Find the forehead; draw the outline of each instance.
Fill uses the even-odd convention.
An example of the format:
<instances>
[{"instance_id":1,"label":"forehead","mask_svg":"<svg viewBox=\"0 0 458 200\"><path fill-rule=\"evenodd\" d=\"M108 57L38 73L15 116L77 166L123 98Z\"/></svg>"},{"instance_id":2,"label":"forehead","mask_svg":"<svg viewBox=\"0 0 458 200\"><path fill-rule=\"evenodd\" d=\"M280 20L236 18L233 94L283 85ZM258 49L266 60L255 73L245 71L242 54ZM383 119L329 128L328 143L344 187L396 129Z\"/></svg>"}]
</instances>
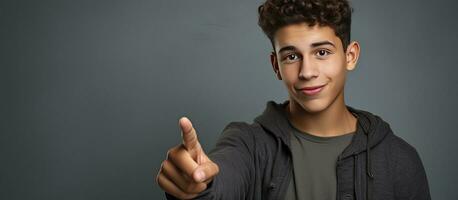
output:
<instances>
[{"instance_id":1,"label":"forehead","mask_svg":"<svg viewBox=\"0 0 458 200\"><path fill-rule=\"evenodd\" d=\"M298 48L305 48L309 47L312 43L326 40L330 41L336 45L336 47L341 46L340 39L336 36L334 31L331 27L327 26L321 26L317 25L309 27L307 23L300 23L298 24L293 24L285 26L277 30L274 36L274 44L277 50L285 46L294 46Z\"/></svg>"}]
</instances>

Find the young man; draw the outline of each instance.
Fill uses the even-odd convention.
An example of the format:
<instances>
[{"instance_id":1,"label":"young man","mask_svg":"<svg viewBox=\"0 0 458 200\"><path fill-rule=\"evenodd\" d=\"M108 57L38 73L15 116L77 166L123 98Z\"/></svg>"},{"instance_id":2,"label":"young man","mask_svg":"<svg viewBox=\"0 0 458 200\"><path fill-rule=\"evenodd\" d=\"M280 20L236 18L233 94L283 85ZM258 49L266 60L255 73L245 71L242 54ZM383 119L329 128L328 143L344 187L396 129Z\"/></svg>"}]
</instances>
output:
<instances>
[{"instance_id":1,"label":"young man","mask_svg":"<svg viewBox=\"0 0 458 200\"><path fill-rule=\"evenodd\" d=\"M214 149L207 155L200 146L196 132L187 118L183 118L179 121L182 131L183 143L169 150L156 179L159 185L166 193L167 199L257 199L276 200L280 199L329 200L341 199L376 200L407 199L430 199L429 187L426 174L420 158L415 148L393 133L388 123L375 114L348 106L344 101L344 88L347 72L353 70L357 64L360 48L357 42L350 42L351 9L347 0L267 0L259 9L259 25L272 43L273 51L270 57L276 77L284 83L290 98L282 103L268 102L265 111L250 124L242 122L232 122L225 128Z\"/></svg>"}]
</instances>

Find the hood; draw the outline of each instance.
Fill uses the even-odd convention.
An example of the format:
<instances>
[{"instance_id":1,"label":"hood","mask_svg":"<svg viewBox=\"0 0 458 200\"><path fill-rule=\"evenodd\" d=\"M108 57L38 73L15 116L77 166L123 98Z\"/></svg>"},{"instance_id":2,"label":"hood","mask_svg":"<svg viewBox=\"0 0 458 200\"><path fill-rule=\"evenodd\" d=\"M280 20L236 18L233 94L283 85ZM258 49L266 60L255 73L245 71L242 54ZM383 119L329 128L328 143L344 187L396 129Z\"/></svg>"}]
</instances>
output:
<instances>
[{"instance_id":1,"label":"hood","mask_svg":"<svg viewBox=\"0 0 458 200\"><path fill-rule=\"evenodd\" d=\"M358 125L357 128L354 141L345 150L342 154L341 159L367 150L366 145L369 139L369 147L371 148L381 142L387 134L392 134L389 124L378 116L366 111L357 109L347 105L347 109L354 114L357 118ZM280 104L273 101L268 101L265 110L253 120L258 123L271 134L279 138L289 147L290 146L288 128L289 124L286 113L284 109L290 101L287 100Z\"/></svg>"},{"instance_id":2,"label":"hood","mask_svg":"<svg viewBox=\"0 0 458 200\"><path fill-rule=\"evenodd\" d=\"M357 117L357 128L353 140L345 150L341 154L338 159L339 160L344 159L348 157L357 155L362 152L367 151L366 158L367 160L366 165L367 177L373 179L374 177L372 172L370 154L370 149L379 144L388 134L393 134L389 124L378 116L366 111L354 108L350 106L346 105L347 109ZM270 134L272 134L285 144L290 150L290 136L288 130L289 123L285 109L289 102L289 99L280 104L273 101L268 101L264 112L255 118L254 121L258 123ZM370 190L368 189L367 195L370 196Z\"/></svg>"}]
</instances>

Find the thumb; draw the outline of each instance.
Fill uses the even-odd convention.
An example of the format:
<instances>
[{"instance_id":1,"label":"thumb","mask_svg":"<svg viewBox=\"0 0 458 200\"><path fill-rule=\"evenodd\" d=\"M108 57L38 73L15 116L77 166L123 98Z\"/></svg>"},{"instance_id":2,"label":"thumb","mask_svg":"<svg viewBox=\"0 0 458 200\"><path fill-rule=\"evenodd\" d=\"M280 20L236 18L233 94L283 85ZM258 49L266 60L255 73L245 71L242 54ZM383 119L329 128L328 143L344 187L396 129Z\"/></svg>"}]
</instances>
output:
<instances>
[{"instance_id":1,"label":"thumb","mask_svg":"<svg viewBox=\"0 0 458 200\"><path fill-rule=\"evenodd\" d=\"M193 178L195 182L199 183L200 182L204 182L210 180L219 173L219 166L215 163L210 160L208 160L208 161L199 165L195 170L193 174Z\"/></svg>"},{"instance_id":2,"label":"thumb","mask_svg":"<svg viewBox=\"0 0 458 200\"><path fill-rule=\"evenodd\" d=\"M180 117L179 124L181 129L182 141L184 146L188 151L192 150L196 150L200 151L200 147L201 147L197 137L197 134L190 120L186 117L182 117L181 119Z\"/></svg>"}]
</instances>

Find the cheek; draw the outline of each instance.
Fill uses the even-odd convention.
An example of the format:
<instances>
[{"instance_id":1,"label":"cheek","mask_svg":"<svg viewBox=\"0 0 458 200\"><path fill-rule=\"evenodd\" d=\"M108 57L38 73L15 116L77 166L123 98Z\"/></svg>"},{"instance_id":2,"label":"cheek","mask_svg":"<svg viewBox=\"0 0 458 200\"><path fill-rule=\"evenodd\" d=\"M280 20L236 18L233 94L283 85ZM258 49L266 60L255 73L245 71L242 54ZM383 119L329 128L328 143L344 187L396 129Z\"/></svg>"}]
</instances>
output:
<instances>
[{"instance_id":1,"label":"cheek","mask_svg":"<svg viewBox=\"0 0 458 200\"><path fill-rule=\"evenodd\" d=\"M342 69L334 68L332 69L327 69L322 72L327 78L331 79L331 81L337 81L335 80L341 78L342 74L343 76L344 71Z\"/></svg>"},{"instance_id":2,"label":"cheek","mask_svg":"<svg viewBox=\"0 0 458 200\"><path fill-rule=\"evenodd\" d=\"M294 84L297 80L298 76L298 68L294 66L290 65L286 66L282 66L280 70L282 77L284 83L289 86Z\"/></svg>"},{"instance_id":3,"label":"cheek","mask_svg":"<svg viewBox=\"0 0 458 200\"><path fill-rule=\"evenodd\" d=\"M327 78L331 87L330 92L334 94L335 93L336 94L340 91L341 91L344 86L345 82L346 72L345 64L344 66L342 63L335 63L332 65L328 65L328 67L324 68L322 68L322 75Z\"/></svg>"},{"instance_id":4,"label":"cheek","mask_svg":"<svg viewBox=\"0 0 458 200\"><path fill-rule=\"evenodd\" d=\"M332 81L336 81L340 80L344 78L346 73L345 63L344 63L340 60L333 60L335 61L330 61L324 64L326 65L321 68L322 70L323 76L325 76Z\"/></svg>"}]
</instances>

